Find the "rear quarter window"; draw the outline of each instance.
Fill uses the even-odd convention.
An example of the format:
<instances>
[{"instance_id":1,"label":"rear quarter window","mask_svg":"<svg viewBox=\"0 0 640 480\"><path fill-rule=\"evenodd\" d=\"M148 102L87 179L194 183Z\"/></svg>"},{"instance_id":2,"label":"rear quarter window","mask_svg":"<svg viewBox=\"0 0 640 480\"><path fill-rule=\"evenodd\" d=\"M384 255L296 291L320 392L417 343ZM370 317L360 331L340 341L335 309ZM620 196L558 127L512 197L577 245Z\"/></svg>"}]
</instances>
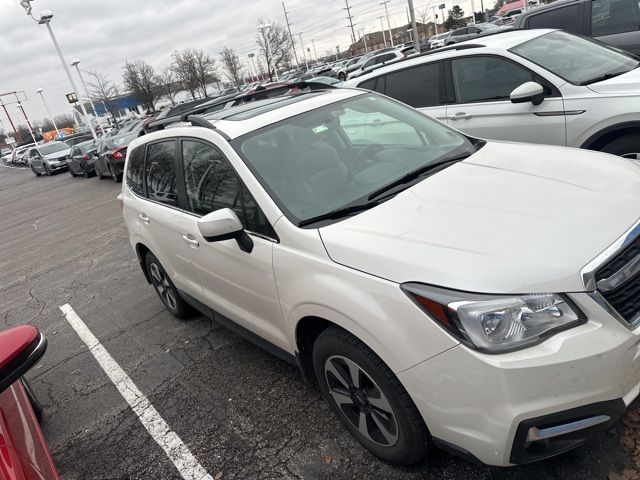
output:
<instances>
[{"instance_id":1,"label":"rear quarter window","mask_svg":"<svg viewBox=\"0 0 640 480\"><path fill-rule=\"evenodd\" d=\"M144 195L143 183L144 171L144 145L137 147L130 152L127 166L126 177L126 184L133 192L140 196Z\"/></svg>"},{"instance_id":2,"label":"rear quarter window","mask_svg":"<svg viewBox=\"0 0 640 480\"><path fill-rule=\"evenodd\" d=\"M560 29L570 33L578 33L578 18L579 14L578 7L578 3L560 8L551 9L531 16L527 24L527 28L531 29L540 28L547 28Z\"/></svg>"}]
</instances>

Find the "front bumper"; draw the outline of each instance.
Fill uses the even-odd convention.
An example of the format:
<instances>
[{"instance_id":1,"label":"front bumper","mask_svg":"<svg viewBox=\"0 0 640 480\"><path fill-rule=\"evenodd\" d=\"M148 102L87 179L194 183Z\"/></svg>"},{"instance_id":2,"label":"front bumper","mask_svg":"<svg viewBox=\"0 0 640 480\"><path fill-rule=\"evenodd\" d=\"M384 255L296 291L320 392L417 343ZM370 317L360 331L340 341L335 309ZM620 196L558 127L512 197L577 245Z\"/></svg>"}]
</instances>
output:
<instances>
[{"instance_id":1,"label":"front bumper","mask_svg":"<svg viewBox=\"0 0 640 480\"><path fill-rule=\"evenodd\" d=\"M640 327L633 331L616 320L586 294L571 294L572 301L587 315L588 323L555 335L539 345L507 354L487 355L459 345L399 374L399 378L412 397L437 443L491 465L507 466L545 458L578 446L615 422L640 391ZM535 432L543 436L538 440Z\"/></svg>"},{"instance_id":2,"label":"front bumper","mask_svg":"<svg viewBox=\"0 0 640 480\"><path fill-rule=\"evenodd\" d=\"M64 170L68 168L67 161L65 160L66 161L54 162L48 162L49 169L53 172Z\"/></svg>"}]
</instances>

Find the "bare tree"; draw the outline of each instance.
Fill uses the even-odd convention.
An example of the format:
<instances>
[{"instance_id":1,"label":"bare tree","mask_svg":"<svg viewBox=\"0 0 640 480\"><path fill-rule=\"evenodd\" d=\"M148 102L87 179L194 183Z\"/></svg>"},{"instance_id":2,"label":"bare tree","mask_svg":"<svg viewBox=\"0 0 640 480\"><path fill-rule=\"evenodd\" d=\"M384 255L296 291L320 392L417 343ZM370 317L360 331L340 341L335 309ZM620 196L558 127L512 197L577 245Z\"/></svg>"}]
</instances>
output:
<instances>
[{"instance_id":1,"label":"bare tree","mask_svg":"<svg viewBox=\"0 0 640 480\"><path fill-rule=\"evenodd\" d=\"M207 96L207 85L216 80L215 71L215 59L201 50L193 49L186 49L181 51L174 51L172 54L173 63L172 61L171 69L189 92L194 100L196 99L196 94L199 90L205 96Z\"/></svg>"},{"instance_id":2,"label":"bare tree","mask_svg":"<svg viewBox=\"0 0 640 480\"><path fill-rule=\"evenodd\" d=\"M419 20L422 25L423 35L426 39L429 35L427 27L427 23L429 20L431 16L431 12L429 11L429 7L427 6L423 10L418 12L418 16Z\"/></svg>"},{"instance_id":3,"label":"bare tree","mask_svg":"<svg viewBox=\"0 0 640 480\"><path fill-rule=\"evenodd\" d=\"M170 66L165 66L161 72L158 77L159 83L159 89L171 103L173 107L176 103L175 100L176 95L180 90L175 73Z\"/></svg>"},{"instance_id":4,"label":"bare tree","mask_svg":"<svg viewBox=\"0 0 640 480\"><path fill-rule=\"evenodd\" d=\"M112 117L118 127L117 116L118 111L117 102L120 93L116 85L105 75L99 72L87 72L89 76L88 88L90 97L94 100L94 103L102 104Z\"/></svg>"},{"instance_id":5,"label":"bare tree","mask_svg":"<svg viewBox=\"0 0 640 480\"><path fill-rule=\"evenodd\" d=\"M273 74L278 65L283 65L290 66L293 47L291 40L286 28L279 24L269 22L263 18L259 18L259 24L263 24L271 23L271 27L267 28L259 29L256 39L259 49L261 57L265 59L267 66L269 79L273 82Z\"/></svg>"},{"instance_id":6,"label":"bare tree","mask_svg":"<svg viewBox=\"0 0 640 480\"><path fill-rule=\"evenodd\" d=\"M123 80L125 87L133 93L144 105L147 110L155 111L155 104L159 97L157 76L152 66L141 59L131 63L127 61L124 67Z\"/></svg>"},{"instance_id":7,"label":"bare tree","mask_svg":"<svg viewBox=\"0 0 640 480\"><path fill-rule=\"evenodd\" d=\"M243 71L244 69L239 57L232 48L225 46L223 50L220 53L220 59L225 77L237 87L240 88L244 76Z\"/></svg>"}]
</instances>

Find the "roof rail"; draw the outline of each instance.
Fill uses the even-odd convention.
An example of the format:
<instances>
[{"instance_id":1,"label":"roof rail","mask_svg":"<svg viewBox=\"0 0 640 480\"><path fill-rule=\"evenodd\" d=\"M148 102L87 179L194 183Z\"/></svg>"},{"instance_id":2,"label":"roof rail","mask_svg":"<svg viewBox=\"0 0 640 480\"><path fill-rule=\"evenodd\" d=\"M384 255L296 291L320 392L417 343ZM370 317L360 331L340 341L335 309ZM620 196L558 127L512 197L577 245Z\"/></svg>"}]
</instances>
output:
<instances>
[{"instance_id":1,"label":"roof rail","mask_svg":"<svg viewBox=\"0 0 640 480\"><path fill-rule=\"evenodd\" d=\"M328 90L337 88L337 87L318 82L313 82L301 81L272 88L258 87L255 91L235 96L231 98L223 97L217 103L214 98L213 101L202 104L178 116L166 117L162 119L150 122L145 128L146 133L162 129L167 125L179 122L187 122L189 117L196 117L196 122L207 121L197 116L216 106L233 102L233 106L243 103L286 95L291 92L296 90L303 94L303 90L315 91ZM205 125L196 124L200 127ZM192 125L197 125L192 121ZM212 127L216 128L208 122Z\"/></svg>"}]
</instances>

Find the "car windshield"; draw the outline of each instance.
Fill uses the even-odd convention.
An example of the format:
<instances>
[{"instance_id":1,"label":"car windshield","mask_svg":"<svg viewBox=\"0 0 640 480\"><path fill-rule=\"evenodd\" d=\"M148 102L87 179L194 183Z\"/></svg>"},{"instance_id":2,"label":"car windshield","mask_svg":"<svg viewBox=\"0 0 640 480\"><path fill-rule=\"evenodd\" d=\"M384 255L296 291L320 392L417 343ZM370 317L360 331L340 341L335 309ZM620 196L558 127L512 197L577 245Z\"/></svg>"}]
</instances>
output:
<instances>
[{"instance_id":1,"label":"car windshield","mask_svg":"<svg viewBox=\"0 0 640 480\"><path fill-rule=\"evenodd\" d=\"M387 98L373 94L363 94L292 117L241 137L233 142L234 146L275 201L291 221L301 226L316 218L358 203L371 203L374 196L381 201L378 193L417 170L469 155L475 151L475 147L466 137L419 112ZM407 186L394 185L388 196Z\"/></svg>"},{"instance_id":2,"label":"car windshield","mask_svg":"<svg viewBox=\"0 0 640 480\"><path fill-rule=\"evenodd\" d=\"M640 65L637 60L631 56L603 45L593 40L558 31L554 31L530 40L510 49L510 51L552 72L563 79L575 85L585 85L610 78L632 70Z\"/></svg>"},{"instance_id":3,"label":"car windshield","mask_svg":"<svg viewBox=\"0 0 640 480\"><path fill-rule=\"evenodd\" d=\"M43 156L70 149L69 145L65 143L61 142L57 142L55 143L51 143L37 148L39 152Z\"/></svg>"},{"instance_id":4,"label":"car windshield","mask_svg":"<svg viewBox=\"0 0 640 480\"><path fill-rule=\"evenodd\" d=\"M125 146L132 142L134 139L138 137L138 133L134 132L127 135L122 135L115 137L110 138L106 140L106 143L109 148L114 149L120 147Z\"/></svg>"}]
</instances>

